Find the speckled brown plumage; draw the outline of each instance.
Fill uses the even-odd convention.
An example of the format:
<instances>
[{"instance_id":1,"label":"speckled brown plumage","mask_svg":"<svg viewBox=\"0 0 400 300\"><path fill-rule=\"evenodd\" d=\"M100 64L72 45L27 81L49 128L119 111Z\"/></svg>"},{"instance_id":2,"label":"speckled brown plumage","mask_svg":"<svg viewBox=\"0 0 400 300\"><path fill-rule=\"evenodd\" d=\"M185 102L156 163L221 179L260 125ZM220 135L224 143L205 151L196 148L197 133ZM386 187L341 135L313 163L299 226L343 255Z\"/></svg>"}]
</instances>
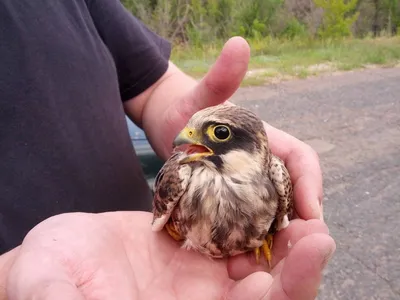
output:
<instances>
[{"instance_id":1,"label":"speckled brown plumage","mask_svg":"<svg viewBox=\"0 0 400 300\"><path fill-rule=\"evenodd\" d=\"M293 192L289 174L282 160L272 154L268 146L268 139L262 123L256 115L249 111L237 106L220 105L205 109L195 114L189 121L186 127L175 140L176 145L189 144L199 145L208 150L200 153L176 148L174 153L165 164L157 176L155 181L153 211L154 216L152 225L153 231L159 231L166 227L171 236L182 242L182 247L195 250L214 258L230 256L256 249L265 246L268 233L273 234L287 226L292 213Z\"/></svg>"}]
</instances>

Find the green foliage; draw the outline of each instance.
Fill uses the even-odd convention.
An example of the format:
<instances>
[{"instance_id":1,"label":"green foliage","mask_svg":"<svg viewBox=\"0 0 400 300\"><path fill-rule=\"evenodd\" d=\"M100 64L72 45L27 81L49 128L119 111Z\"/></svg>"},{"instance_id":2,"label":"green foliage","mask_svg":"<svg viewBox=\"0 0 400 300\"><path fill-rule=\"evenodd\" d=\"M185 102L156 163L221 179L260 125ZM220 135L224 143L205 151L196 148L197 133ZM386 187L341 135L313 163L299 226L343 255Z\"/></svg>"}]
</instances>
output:
<instances>
[{"instance_id":1,"label":"green foliage","mask_svg":"<svg viewBox=\"0 0 400 300\"><path fill-rule=\"evenodd\" d=\"M122 0L123 5L151 28L161 35L176 42L187 42L198 45L212 41L216 39L225 39L234 35L240 35L248 37L255 37L259 38L273 34L271 27L280 17L277 12L282 6L285 0Z\"/></svg>"},{"instance_id":2,"label":"green foliage","mask_svg":"<svg viewBox=\"0 0 400 300\"><path fill-rule=\"evenodd\" d=\"M400 0L121 0L125 7L157 33L173 42L172 59L180 68L189 74L198 78L203 77L217 57L224 42L233 35L241 35L247 39L252 49L252 55L249 68L260 70L247 77L243 84L248 85L261 84L281 78L305 77L322 72L360 68L370 64L396 65L400 59L400 37L387 38L388 34L400 33ZM364 37L362 39L341 39L352 36Z\"/></svg>"},{"instance_id":3,"label":"green foliage","mask_svg":"<svg viewBox=\"0 0 400 300\"><path fill-rule=\"evenodd\" d=\"M399 1L397 0L384 0L383 3L383 7L386 12L386 23L387 31L391 34L394 28L396 28L400 26L400 8Z\"/></svg>"},{"instance_id":4,"label":"green foliage","mask_svg":"<svg viewBox=\"0 0 400 300\"><path fill-rule=\"evenodd\" d=\"M398 64L400 59L400 37L387 37L356 39L328 40L297 38L290 40L281 38L268 37L261 39L248 39L252 52L249 68L255 71L245 77L244 85L256 85L287 78L301 77L339 70L349 70L366 67L371 64L377 64L387 66L392 66ZM173 48L172 60L185 72L199 79L203 77L215 61L220 52L222 43L208 45L204 45L201 49L179 45Z\"/></svg>"},{"instance_id":5,"label":"green foliage","mask_svg":"<svg viewBox=\"0 0 400 300\"><path fill-rule=\"evenodd\" d=\"M293 39L297 37L305 37L307 34L307 29L305 25L301 23L295 18L291 18L287 23L285 28L282 32L281 35L286 38L291 39Z\"/></svg>"},{"instance_id":6,"label":"green foliage","mask_svg":"<svg viewBox=\"0 0 400 300\"><path fill-rule=\"evenodd\" d=\"M270 29L272 24L276 21L278 17L277 12L282 5L284 1L282 0L244 0L243 2L242 11L238 15L237 24L240 24L241 31L245 36L254 37L258 37L267 35L272 34Z\"/></svg>"},{"instance_id":7,"label":"green foliage","mask_svg":"<svg viewBox=\"0 0 400 300\"><path fill-rule=\"evenodd\" d=\"M319 31L319 33L322 38L338 38L347 37L352 35L351 28L352 26L359 16L359 12L353 12L357 5L358 0L314 0L315 5L320 8L324 10L322 25Z\"/></svg>"},{"instance_id":8,"label":"green foliage","mask_svg":"<svg viewBox=\"0 0 400 300\"><path fill-rule=\"evenodd\" d=\"M240 35L248 39L257 40L267 40L271 38L286 39L292 40L301 38L306 40L322 38L326 40L352 36L353 35L365 37L372 32L379 36L382 32L386 35L395 33L397 28L400 28L400 13L399 0L238 0L121 0L125 7L152 29L159 34L174 42L175 46L179 44L193 46L200 48L207 44L219 43L234 35Z\"/></svg>"}]
</instances>

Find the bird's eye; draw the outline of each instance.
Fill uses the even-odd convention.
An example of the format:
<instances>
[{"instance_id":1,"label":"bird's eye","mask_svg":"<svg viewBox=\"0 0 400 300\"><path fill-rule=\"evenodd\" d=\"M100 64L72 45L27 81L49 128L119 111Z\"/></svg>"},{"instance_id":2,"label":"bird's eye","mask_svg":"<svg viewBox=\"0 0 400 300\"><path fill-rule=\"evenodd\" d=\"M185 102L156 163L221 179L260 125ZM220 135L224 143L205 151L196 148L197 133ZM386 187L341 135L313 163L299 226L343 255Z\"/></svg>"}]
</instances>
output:
<instances>
[{"instance_id":1,"label":"bird's eye","mask_svg":"<svg viewBox=\"0 0 400 300\"><path fill-rule=\"evenodd\" d=\"M221 125L219 125L214 128L214 134L217 139L221 141L223 141L227 140L230 136L231 135L230 130L227 126Z\"/></svg>"}]
</instances>

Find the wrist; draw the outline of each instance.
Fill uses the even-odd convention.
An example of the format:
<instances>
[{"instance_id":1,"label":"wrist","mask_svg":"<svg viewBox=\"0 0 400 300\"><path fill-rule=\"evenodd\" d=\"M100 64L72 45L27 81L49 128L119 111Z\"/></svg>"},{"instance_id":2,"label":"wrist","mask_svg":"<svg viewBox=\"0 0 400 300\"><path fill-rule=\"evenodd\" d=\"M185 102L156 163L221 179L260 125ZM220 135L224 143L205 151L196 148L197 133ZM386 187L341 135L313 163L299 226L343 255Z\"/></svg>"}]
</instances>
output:
<instances>
[{"instance_id":1,"label":"wrist","mask_svg":"<svg viewBox=\"0 0 400 300\"><path fill-rule=\"evenodd\" d=\"M19 247L17 247L4 254L0 256L0 300L7 300L7 295L6 290L8 274L15 259L19 250Z\"/></svg>"}]
</instances>

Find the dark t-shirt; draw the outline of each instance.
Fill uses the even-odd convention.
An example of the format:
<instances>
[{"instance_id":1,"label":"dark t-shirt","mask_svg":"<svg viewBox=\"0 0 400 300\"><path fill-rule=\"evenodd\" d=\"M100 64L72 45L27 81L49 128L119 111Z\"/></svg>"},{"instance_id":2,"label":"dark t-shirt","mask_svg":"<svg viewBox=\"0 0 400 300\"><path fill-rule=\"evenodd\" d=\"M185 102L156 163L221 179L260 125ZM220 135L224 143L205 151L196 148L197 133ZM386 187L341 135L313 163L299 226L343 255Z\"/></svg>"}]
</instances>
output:
<instances>
[{"instance_id":1,"label":"dark t-shirt","mask_svg":"<svg viewBox=\"0 0 400 300\"><path fill-rule=\"evenodd\" d=\"M0 237L0 254L18 245L29 230L41 221L53 215L72 211L95 212L122 210L147 210L151 208L151 195L129 137L122 103L142 92L159 78L167 69L170 52L170 44L149 30L126 10L118 0L44 0L40 1L22 0L0 0Z\"/></svg>"}]
</instances>

